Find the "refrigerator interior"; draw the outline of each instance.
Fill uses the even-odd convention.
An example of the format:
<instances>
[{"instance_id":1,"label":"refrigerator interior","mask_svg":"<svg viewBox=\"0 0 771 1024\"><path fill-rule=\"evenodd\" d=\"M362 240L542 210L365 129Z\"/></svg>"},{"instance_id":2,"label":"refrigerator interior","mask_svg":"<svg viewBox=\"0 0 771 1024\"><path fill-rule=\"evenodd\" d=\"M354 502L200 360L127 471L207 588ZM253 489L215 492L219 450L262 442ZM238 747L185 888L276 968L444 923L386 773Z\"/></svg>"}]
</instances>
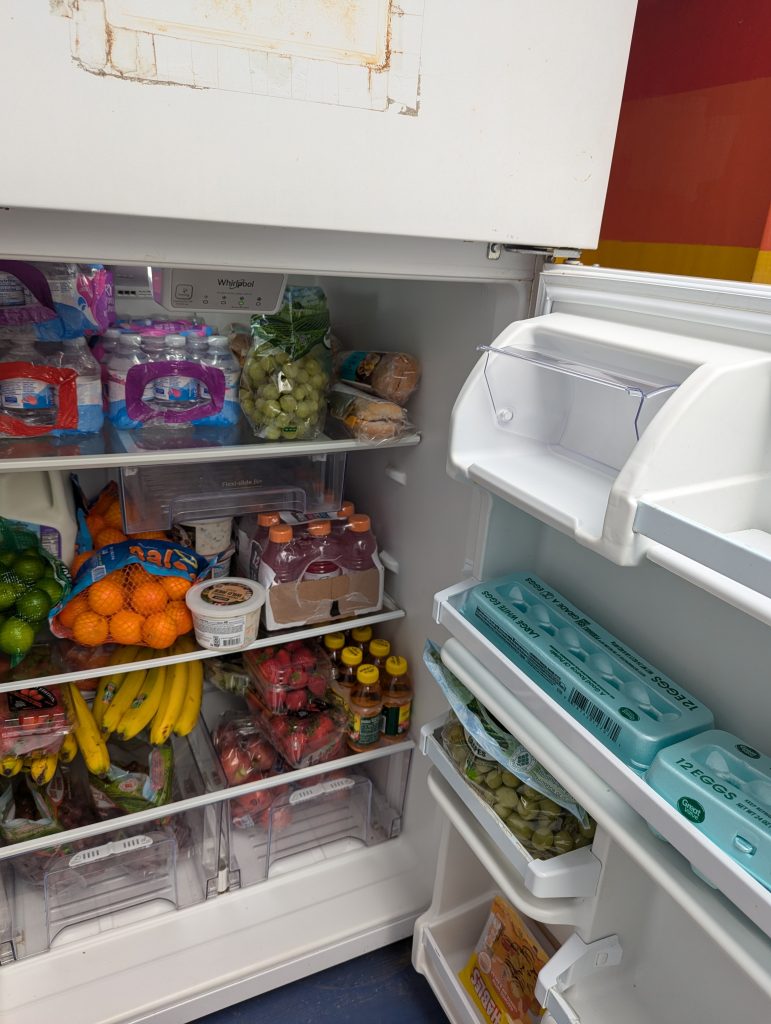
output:
<instances>
[{"instance_id":1,"label":"refrigerator interior","mask_svg":"<svg viewBox=\"0 0 771 1024\"><path fill-rule=\"evenodd\" d=\"M432 619L432 595L470 575L483 579L516 570L533 570L711 706L721 724L762 748L767 730L762 715L768 644L767 628L653 564L623 569L482 490L450 479L446 472L449 415L456 397L478 357L476 349L530 310L534 258L522 256L509 283L472 283L343 277L319 278L328 295L335 331L346 348L404 349L423 363L422 383L409 408L422 442L416 446L349 453L344 495L371 514L379 546L389 555L385 589L406 615L383 630L410 662L416 685L412 735L446 709L445 700L421 663L426 636L442 643L448 635ZM151 1020L179 1024L412 933L416 917L430 906L416 939L416 965L424 970L418 944L426 928L454 973L461 968L478 937L491 896L510 870L504 865L493 875L481 842L467 842L439 809L427 783L429 764L413 751L399 836L384 843L351 848L251 885L260 871L242 873L240 886L180 911L129 922L3 967L0 1020L9 1024L31 1024L50 1014L66 1024ZM625 951L622 963L583 980L568 993L580 1020L597 1024L623 1019L638 1024L729 1020L740 1004L748 1020L762 1020L770 983L761 958L768 941L691 872L684 858L661 843L663 869L671 884L666 888L607 832L597 847L604 865L596 897L569 902L542 900L530 904L560 942L576 932L587 942L617 933ZM452 1021L467 1024L474 1016L439 990ZM715 925L709 931L693 908L701 895ZM123 301L121 311L139 314L151 311L142 300ZM89 488L98 488L106 474L97 470L80 473ZM372 779L383 789L390 787L384 767L372 767ZM746 938L747 960L743 967L737 936ZM570 772L553 772L570 789ZM672 897L673 887L689 894L681 900Z\"/></svg>"}]
</instances>

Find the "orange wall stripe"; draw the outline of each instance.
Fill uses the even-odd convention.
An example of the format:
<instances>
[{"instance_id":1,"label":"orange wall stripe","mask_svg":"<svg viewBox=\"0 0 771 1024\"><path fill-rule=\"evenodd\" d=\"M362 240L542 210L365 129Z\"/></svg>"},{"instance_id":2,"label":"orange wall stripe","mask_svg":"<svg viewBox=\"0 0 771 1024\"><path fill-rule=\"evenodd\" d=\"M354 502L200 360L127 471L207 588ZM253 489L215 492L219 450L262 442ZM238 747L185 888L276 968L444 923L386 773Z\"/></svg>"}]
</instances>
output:
<instances>
[{"instance_id":1,"label":"orange wall stripe","mask_svg":"<svg viewBox=\"0 0 771 1024\"><path fill-rule=\"evenodd\" d=\"M598 264L608 267L663 273L749 281L755 279L759 258L758 249L751 247L696 245L673 243L601 240L599 247L595 250L582 252L581 260L585 264ZM766 253L769 259L765 266L765 273L771 273L771 253Z\"/></svg>"}]
</instances>

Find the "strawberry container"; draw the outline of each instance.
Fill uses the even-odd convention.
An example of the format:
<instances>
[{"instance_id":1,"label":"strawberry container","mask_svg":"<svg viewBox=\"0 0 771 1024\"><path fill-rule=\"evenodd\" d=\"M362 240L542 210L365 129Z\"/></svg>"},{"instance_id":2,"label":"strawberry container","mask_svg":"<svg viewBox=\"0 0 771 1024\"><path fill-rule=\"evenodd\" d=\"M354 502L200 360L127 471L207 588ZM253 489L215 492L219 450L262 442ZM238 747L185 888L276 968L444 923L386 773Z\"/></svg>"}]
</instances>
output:
<instances>
[{"instance_id":1,"label":"strawberry container","mask_svg":"<svg viewBox=\"0 0 771 1024\"><path fill-rule=\"evenodd\" d=\"M269 711L278 714L289 714L313 710L317 702L324 699L328 687L334 679L332 665L322 646L315 642L292 641L286 644L248 651L244 654L244 660L251 679L250 688Z\"/></svg>"},{"instance_id":2,"label":"strawberry container","mask_svg":"<svg viewBox=\"0 0 771 1024\"><path fill-rule=\"evenodd\" d=\"M347 716L344 711L315 697L308 707L298 712L281 714L273 712L262 702L254 691L247 693L247 702L258 717L262 730L275 748L293 768L302 768L326 762L342 756L347 752L346 741Z\"/></svg>"},{"instance_id":3,"label":"strawberry container","mask_svg":"<svg viewBox=\"0 0 771 1024\"><path fill-rule=\"evenodd\" d=\"M288 766L269 740L257 714L226 712L220 723L213 731L212 741L229 786L236 786L275 777L288 771ZM259 825L267 827L270 808L274 800L290 790L288 785L283 785L230 800L231 820L236 828L246 829Z\"/></svg>"},{"instance_id":4,"label":"strawberry container","mask_svg":"<svg viewBox=\"0 0 771 1024\"><path fill-rule=\"evenodd\" d=\"M71 726L67 713L58 695L58 688L32 687L26 689L0 694L0 758L29 755L38 752L57 752L65 735L70 732Z\"/></svg>"}]
</instances>

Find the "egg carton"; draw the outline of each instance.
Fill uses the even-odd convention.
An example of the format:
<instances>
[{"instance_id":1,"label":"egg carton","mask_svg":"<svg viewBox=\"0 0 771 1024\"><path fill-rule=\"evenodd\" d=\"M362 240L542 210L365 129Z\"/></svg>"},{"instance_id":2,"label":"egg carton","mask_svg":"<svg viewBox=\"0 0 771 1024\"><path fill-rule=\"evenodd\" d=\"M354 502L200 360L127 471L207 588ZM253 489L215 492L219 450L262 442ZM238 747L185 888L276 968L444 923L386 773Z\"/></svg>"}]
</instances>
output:
<instances>
[{"instance_id":1,"label":"egg carton","mask_svg":"<svg viewBox=\"0 0 771 1024\"><path fill-rule=\"evenodd\" d=\"M731 734L720 730L710 730L660 751L646 777L647 783L683 816L763 885L771 889L771 759Z\"/></svg>"},{"instance_id":2,"label":"egg carton","mask_svg":"<svg viewBox=\"0 0 771 1024\"><path fill-rule=\"evenodd\" d=\"M638 774L647 771L659 750L713 727L713 714L701 702L587 616L556 591L533 574L519 573L478 585L470 590L461 612L489 640L602 743Z\"/></svg>"}]
</instances>

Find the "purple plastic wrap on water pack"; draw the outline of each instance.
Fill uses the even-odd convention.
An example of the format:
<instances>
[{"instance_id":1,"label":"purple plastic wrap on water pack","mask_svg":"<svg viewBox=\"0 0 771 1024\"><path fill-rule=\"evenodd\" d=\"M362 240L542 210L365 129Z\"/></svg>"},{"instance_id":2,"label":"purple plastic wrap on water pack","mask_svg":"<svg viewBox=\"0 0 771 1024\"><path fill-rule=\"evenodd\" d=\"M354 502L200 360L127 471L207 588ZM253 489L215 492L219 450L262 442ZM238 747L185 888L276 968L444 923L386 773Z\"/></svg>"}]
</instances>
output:
<instances>
[{"instance_id":1,"label":"purple plastic wrap on water pack","mask_svg":"<svg viewBox=\"0 0 771 1024\"><path fill-rule=\"evenodd\" d=\"M158 421L169 423L180 423L193 422L220 412L224 404L225 390L225 377L221 370L190 360L175 360L140 364L130 368L126 377L126 412L131 419L141 422ZM209 401L182 410L160 410L148 404L143 398L147 386L156 380L175 376L191 378L206 386L210 397Z\"/></svg>"},{"instance_id":2,"label":"purple plastic wrap on water pack","mask_svg":"<svg viewBox=\"0 0 771 1024\"><path fill-rule=\"evenodd\" d=\"M10 260L0 260L0 272L12 274L35 298L37 304L6 307L0 308L0 324L13 327L22 326L32 323L39 323L54 319L57 315L49 285L43 273L28 263Z\"/></svg>"}]
</instances>

